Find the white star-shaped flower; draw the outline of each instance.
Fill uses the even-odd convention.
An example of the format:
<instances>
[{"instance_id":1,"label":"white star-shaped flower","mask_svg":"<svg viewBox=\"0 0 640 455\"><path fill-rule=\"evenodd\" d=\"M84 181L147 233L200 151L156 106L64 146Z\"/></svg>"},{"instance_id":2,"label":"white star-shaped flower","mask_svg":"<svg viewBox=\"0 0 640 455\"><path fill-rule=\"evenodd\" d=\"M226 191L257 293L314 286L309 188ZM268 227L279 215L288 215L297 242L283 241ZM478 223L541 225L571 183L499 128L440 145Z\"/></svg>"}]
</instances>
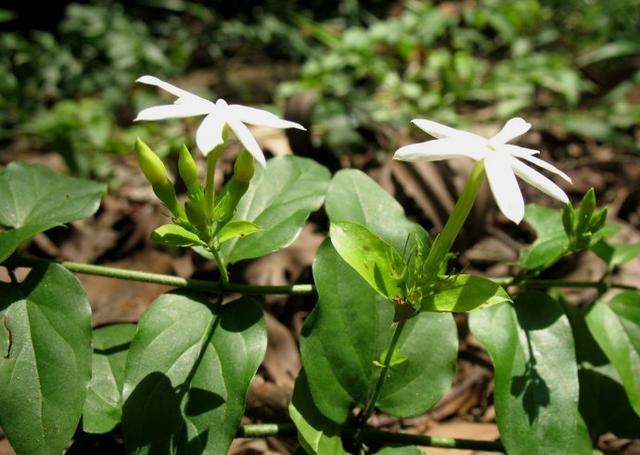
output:
<instances>
[{"instance_id":1,"label":"white star-shaped flower","mask_svg":"<svg viewBox=\"0 0 640 455\"><path fill-rule=\"evenodd\" d=\"M218 99L215 103L152 76L146 75L138 78L136 82L157 86L176 96L176 101L172 104L155 106L142 110L134 120L156 120L206 115L196 132L196 144L205 156L212 150L223 142L223 130L226 124L234 132L240 142L263 168L266 164L265 157L255 138L245 124L260 125L275 128L295 128L305 130L303 126L297 123L281 119L267 111L241 105L233 104L229 105L222 99Z\"/></svg>"},{"instance_id":2,"label":"white star-shaped flower","mask_svg":"<svg viewBox=\"0 0 640 455\"><path fill-rule=\"evenodd\" d=\"M526 161L558 175L570 183L571 179L566 174L550 164L534 156L539 151L506 143L525 133L531 128L531 124L520 118L511 118L496 135L488 139L478 135L449 127L433 121L424 119L416 119L411 122L437 139L402 147L395 152L394 159L409 161L425 160L435 161L464 156L477 160L484 159L485 170L490 187L499 208L506 217L517 224L524 218L524 201L516 179L516 175L528 183L561 202L568 203L569 199L563 190L549 179L522 161Z\"/></svg>"}]
</instances>

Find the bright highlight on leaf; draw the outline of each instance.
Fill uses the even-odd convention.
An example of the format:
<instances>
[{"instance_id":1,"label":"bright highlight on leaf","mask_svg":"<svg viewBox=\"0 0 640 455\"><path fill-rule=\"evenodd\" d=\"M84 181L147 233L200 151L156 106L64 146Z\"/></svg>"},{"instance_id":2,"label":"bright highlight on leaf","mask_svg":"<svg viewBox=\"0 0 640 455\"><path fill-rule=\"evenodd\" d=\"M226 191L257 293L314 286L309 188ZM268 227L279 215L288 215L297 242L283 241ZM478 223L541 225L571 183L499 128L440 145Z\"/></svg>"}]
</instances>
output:
<instances>
[{"instance_id":1,"label":"bright highlight on leaf","mask_svg":"<svg viewBox=\"0 0 640 455\"><path fill-rule=\"evenodd\" d=\"M521 118L512 118L504 126L500 132L488 139L478 135L457 129L426 119L415 119L412 123L437 139L402 147L395 152L394 159L409 161L436 161L459 157L467 157L476 160L484 160L487 177L492 193L502 213L509 219L518 224L524 218L524 201L516 179L516 175L538 189L561 202L568 203L568 198L564 191L549 179L522 161L528 162L558 175L571 184L571 179L562 171L535 156L539 151L506 143L527 132L532 126Z\"/></svg>"}]
</instances>

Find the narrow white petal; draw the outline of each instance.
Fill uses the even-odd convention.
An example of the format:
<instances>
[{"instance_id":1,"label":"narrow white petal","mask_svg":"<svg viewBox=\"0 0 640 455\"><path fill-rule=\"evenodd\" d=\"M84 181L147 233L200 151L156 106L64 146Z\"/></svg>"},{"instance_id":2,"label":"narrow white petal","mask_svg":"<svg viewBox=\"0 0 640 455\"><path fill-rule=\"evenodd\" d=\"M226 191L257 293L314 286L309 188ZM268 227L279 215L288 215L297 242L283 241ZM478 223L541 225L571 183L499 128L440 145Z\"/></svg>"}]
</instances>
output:
<instances>
[{"instance_id":1,"label":"narrow white petal","mask_svg":"<svg viewBox=\"0 0 640 455\"><path fill-rule=\"evenodd\" d=\"M501 212L509 219L517 224L521 222L524 216L524 201L515 176L510 164L511 158L507 155L499 152L495 152L488 155L485 159L485 168L490 188L492 193Z\"/></svg>"},{"instance_id":2,"label":"narrow white petal","mask_svg":"<svg viewBox=\"0 0 640 455\"><path fill-rule=\"evenodd\" d=\"M486 142L486 139L478 135L461 130L456 129L437 122L426 119L415 119L411 121L413 123L425 132L438 139L445 138L451 138L455 137L464 138L470 140L474 139L480 142Z\"/></svg>"},{"instance_id":3,"label":"narrow white petal","mask_svg":"<svg viewBox=\"0 0 640 455\"><path fill-rule=\"evenodd\" d=\"M264 167L266 167L266 161L263 153L255 138L248 128L238 119L230 115L226 120L229 126L242 144L258 163Z\"/></svg>"},{"instance_id":4,"label":"narrow white petal","mask_svg":"<svg viewBox=\"0 0 640 455\"><path fill-rule=\"evenodd\" d=\"M225 125L224 118L214 112L206 116L196 131L196 143L198 147L205 156L219 144L223 143L223 129Z\"/></svg>"},{"instance_id":5,"label":"narrow white petal","mask_svg":"<svg viewBox=\"0 0 640 455\"><path fill-rule=\"evenodd\" d=\"M568 182L572 183L571 178L566 174L551 164L543 160L525 153L521 153L517 150L513 150L509 153L513 156L521 158L544 169L556 174L561 177ZM511 147L517 147L516 145Z\"/></svg>"},{"instance_id":6,"label":"narrow white petal","mask_svg":"<svg viewBox=\"0 0 640 455\"><path fill-rule=\"evenodd\" d=\"M487 152L482 146L478 146L475 142L469 142L453 138L443 138L405 146L398 149L394 155L394 159L406 161L416 161L420 160L431 161L435 161L444 160L457 157L468 157L477 160L483 158Z\"/></svg>"},{"instance_id":7,"label":"narrow white petal","mask_svg":"<svg viewBox=\"0 0 640 455\"><path fill-rule=\"evenodd\" d=\"M507 122L499 132L489 140L495 144L504 144L519 136L524 134L531 128L531 124L527 122L523 119L519 117L508 120Z\"/></svg>"},{"instance_id":8,"label":"narrow white petal","mask_svg":"<svg viewBox=\"0 0 640 455\"><path fill-rule=\"evenodd\" d=\"M293 128L305 130L303 126L295 122L281 119L272 113L267 111L251 107L234 104L228 107L236 118L242 122L254 125L260 125L275 128Z\"/></svg>"},{"instance_id":9,"label":"narrow white petal","mask_svg":"<svg viewBox=\"0 0 640 455\"><path fill-rule=\"evenodd\" d=\"M210 111L209 107L201 103L183 103L179 104L161 105L147 108L138 113L138 114L134 121L147 120L158 120L172 118L181 118L206 114Z\"/></svg>"},{"instance_id":10,"label":"narrow white petal","mask_svg":"<svg viewBox=\"0 0 640 455\"><path fill-rule=\"evenodd\" d=\"M537 188L546 194L564 203L568 203L569 200L565 192L557 185L549 179L534 169L521 162L515 158L511 157L511 166L515 174L531 185Z\"/></svg>"},{"instance_id":11,"label":"narrow white petal","mask_svg":"<svg viewBox=\"0 0 640 455\"><path fill-rule=\"evenodd\" d=\"M206 102L210 102L209 101L192 93L173 85L158 78L150 75L146 75L137 79L136 82L152 85L159 87L172 94L179 98L195 98Z\"/></svg>"},{"instance_id":12,"label":"narrow white petal","mask_svg":"<svg viewBox=\"0 0 640 455\"><path fill-rule=\"evenodd\" d=\"M519 157L536 155L541 154L539 150L528 148L516 145L508 144L504 144L497 147L497 148L508 153Z\"/></svg>"}]
</instances>

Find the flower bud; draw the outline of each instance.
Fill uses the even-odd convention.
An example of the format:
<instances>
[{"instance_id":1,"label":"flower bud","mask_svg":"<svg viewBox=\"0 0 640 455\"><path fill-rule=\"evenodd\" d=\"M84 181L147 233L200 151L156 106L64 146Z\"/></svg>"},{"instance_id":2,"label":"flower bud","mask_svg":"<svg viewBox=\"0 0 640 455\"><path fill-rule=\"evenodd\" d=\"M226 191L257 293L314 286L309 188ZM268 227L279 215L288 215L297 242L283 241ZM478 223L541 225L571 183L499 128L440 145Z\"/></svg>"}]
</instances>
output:
<instances>
[{"instance_id":1,"label":"flower bud","mask_svg":"<svg viewBox=\"0 0 640 455\"><path fill-rule=\"evenodd\" d=\"M224 225L231 219L240 200L247 190L249 186L249 182L244 182L237 179L235 174L225 185L217 201L218 201L214 209L213 216L219 227Z\"/></svg>"},{"instance_id":2,"label":"flower bud","mask_svg":"<svg viewBox=\"0 0 640 455\"><path fill-rule=\"evenodd\" d=\"M191 154L185 145L182 145L179 154L178 168L180 176L184 183L191 198L201 192L201 186L197 167L196 163Z\"/></svg>"},{"instance_id":3,"label":"flower bud","mask_svg":"<svg viewBox=\"0 0 640 455\"><path fill-rule=\"evenodd\" d=\"M243 148L240 153L236 159L234 166L234 176L238 181L243 182L249 182L253 175L255 170L255 164L254 159L250 153Z\"/></svg>"},{"instance_id":4,"label":"flower bud","mask_svg":"<svg viewBox=\"0 0 640 455\"><path fill-rule=\"evenodd\" d=\"M206 233L208 225L208 221L202 205L203 204L192 201L187 201L185 204L186 215L190 223L198 229L201 233Z\"/></svg>"},{"instance_id":5,"label":"flower bud","mask_svg":"<svg viewBox=\"0 0 640 455\"><path fill-rule=\"evenodd\" d=\"M576 215L575 210L572 205L567 203L564 207L562 213L562 220L563 226L567 236L571 236L574 232L575 222Z\"/></svg>"},{"instance_id":6,"label":"flower bud","mask_svg":"<svg viewBox=\"0 0 640 455\"><path fill-rule=\"evenodd\" d=\"M135 149L138 161L141 169L146 178L152 186L163 184L168 179L166 169L161 159L138 137L135 144Z\"/></svg>"},{"instance_id":7,"label":"flower bud","mask_svg":"<svg viewBox=\"0 0 640 455\"><path fill-rule=\"evenodd\" d=\"M582 199L578 211L578 219L576 232L582 233L588 230L589 226L589 222L596 206L595 190L591 187L585 194Z\"/></svg>"},{"instance_id":8,"label":"flower bud","mask_svg":"<svg viewBox=\"0 0 640 455\"><path fill-rule=\"evenodd\" d=\"M607 206L598 211L593 214L590 221L589 229L591 233L595 233L604 227L606 223L607 219Z\"/></svg>"}]
</instances>

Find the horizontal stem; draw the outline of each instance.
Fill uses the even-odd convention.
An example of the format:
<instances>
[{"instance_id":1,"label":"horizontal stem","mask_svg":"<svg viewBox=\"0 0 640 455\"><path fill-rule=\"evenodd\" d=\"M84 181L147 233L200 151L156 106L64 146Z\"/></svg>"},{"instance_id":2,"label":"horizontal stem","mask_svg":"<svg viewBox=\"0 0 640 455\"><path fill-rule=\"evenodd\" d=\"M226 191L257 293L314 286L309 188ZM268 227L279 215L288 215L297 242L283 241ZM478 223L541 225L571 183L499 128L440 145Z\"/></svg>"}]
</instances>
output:
<instances>
[{"instance_id":1,"label":"horizontal stem","mask_svg":"<svg viewBox=\"0 0 640 455\"><path fill-rule=\"evenodd\" d=\"M221 289L225 292L237 292L245 294L287 294L296 295L313 294L315 290L313 284L299 284L276 286L261 286L233 283L220 284L220 282L195 279L191 279L162 274L88 264L69 261L62 261L57 263L71 272L117 279L158 284L182 288L186 288L206 292L219 293ZM11 261L11 265L15 267L32 267L36 265L55 262L43 259L29 258L18 258Z\"/></svg>"},{"instance_id":2,"label":"horizontal stem","mask_svg":"<svg viewBox=\"0 0 640 455\"><path fill-rule=\"evenodd\" d=\"M369 427L362 429L361 436L364 441L396 445L415 445L455 449L461 449L485 451L496 452L504 452L505 450L501 443L492 441L463 439L447 437L417 435L413 434L385 431Z\"/></svg>"},{"instance_id":3,"label":"horizontal stem","mask_svg":"<svg viewBox=\"0 0 640 455\"><path fill-rule=\"evenodd\" d=\"M82 263L70 261L54 261L36 258L14 258L4 264L13 267L32 267L39 264L45 264L54 262L64 267L71 272L124 280L143 282L197 290L207 292L218 293L221 288L219 282L203 280L183 278L170 275ZM235 283L229 283L221 287L224 292L236 292L253 295L272 294L306 295L315 293L315 286L311 284L300 284L273 286L264 286ZM554 287L579 288L597 288L603 285L598 281L582 281L543 279L530 279L525 282L516 284L543 287L547 288ZM614 289L640 291L640 287L621 283L607 282L606 287ZM489 278L496 283L505 286L514 285L512 276L502 278Z\"/></svg>"},{"instance_id":4,"label":"horizontal stem","mask_svg":"<svg viewBox=\"0 0 640 455\"><path fill-rule=\"evenodd\" d=\"M393 445L416 445L456 449L477 450L497 452L505 452L501 443L492 441L461 439L447 437L427 436L385 431L369 427L364 427L361 433L363 439L372 444L372 442ZM255 438L277 436L296 436L296 429L294 425L290 423L271 423L269 424L260 424L242 425L236 433L236 437L249 438Z\"/></svg>"},{"instance_id":5,"label":"horizontal stem","mask_svg":"<svg viewBox=\"0 0 640 455\"><path fill-rule=\"evenodd\" d=\"M540 279L532 278L525 281L514 283L514 279L511 277L505 277L503 278L489 278L493 281L498 284L505 286L517 285L526 286L535 286L543 288L561 287L570 288L598 288L603 286L602 281L585 281L573 280L551 279ZM607 288L639 291L640 287L620 283L606 282L605 285Z\"/></svg>"}]
</instances>

